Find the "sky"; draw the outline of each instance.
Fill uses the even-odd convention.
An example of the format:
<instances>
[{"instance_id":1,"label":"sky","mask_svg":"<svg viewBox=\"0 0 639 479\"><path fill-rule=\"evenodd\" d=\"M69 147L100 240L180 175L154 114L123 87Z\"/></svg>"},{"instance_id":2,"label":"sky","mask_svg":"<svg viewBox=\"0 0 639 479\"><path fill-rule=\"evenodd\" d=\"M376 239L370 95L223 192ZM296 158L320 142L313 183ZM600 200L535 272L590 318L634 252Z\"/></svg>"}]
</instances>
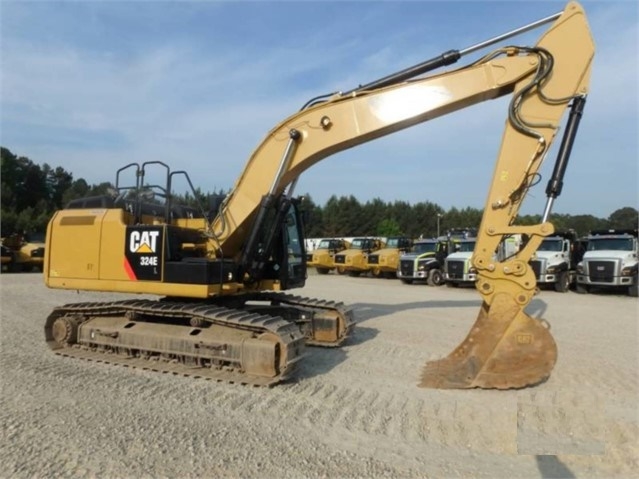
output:
<instances>
[{"instance_id":1,"label":"sky","mask_svg":"<svg viewBox=\"0 0 639 479\"><path fill-rule=\"evenodd\" d=\"M334 91L347 91L451 50L465 48L563 10L565 3L556 1L198 1L0 1L0 145L37 163L59 166L92 184L115 180L115 170L129 163L159 160L188 172L194 184L206 192L232 187L252 153L272 127L299 110L311 98ZM308 195L321 206L332 196L354 195L361 203L377 198L387 201L431 202L447 209L484 206L507 115L508 96L468 108L328 157L302 174L295 193ZM575 215L590 214L604 219L620 207L638 207L639 17L638 1L583 1L596 46L590 91L561 194L552 212ZM545 202L545 187L555 159L551 151L542 168L542 181L528 193L521 214L542 214ZM512 44L532 45L547 26L508 41ZM454 65L454 69L478 57L469 55Z\"/></svg>"}]
</instances>

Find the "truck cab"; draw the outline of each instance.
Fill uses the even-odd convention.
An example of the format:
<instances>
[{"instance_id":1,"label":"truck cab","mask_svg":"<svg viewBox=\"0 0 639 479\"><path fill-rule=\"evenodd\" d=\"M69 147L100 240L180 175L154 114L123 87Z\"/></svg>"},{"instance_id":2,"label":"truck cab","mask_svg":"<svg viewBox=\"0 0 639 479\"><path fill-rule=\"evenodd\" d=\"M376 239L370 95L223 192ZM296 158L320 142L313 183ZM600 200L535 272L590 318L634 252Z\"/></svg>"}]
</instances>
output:
<instances>
[{"instance_id":1,"label":"truck cab","mask_svg":"<svg viewBox=\"0 0 639 479\"><path fill-rule=\"evenodd\" d=\"M385 247L367 256L367 262L369 270L374 277L381 277L390 278L395 277L399 264L400 255L409 252L414 242L410 238L402 236L389 237L386 242Z\"/></svg>"},{"instance_id":2,"label":"truck cab","mask_svg":"<svg viewBox=\"0 0 639 479\"><path fill-rule=\"evenodd\" d=\"M469 238L467 239L462 239L454 243L455 251L448 255L445 260L445 266L444 268L446 285L450 287L457 287L462 284L474 284L477 278L477 271L472 265L471 260L476 242L476 238Z\"/></svg>"},{"instance_id":3,"label":"truck cab","mask_svg":"<svg viewBox=\"0 0 639 479\"><path fill-rule=\"evenodd\" d=\"M432 286L438 286L444 284L444 279L442 268L445 259L448 254L448 249L449 245L448 238L442 237L443 238L422 239L415 241L411 252L401 255L397 272L397 276L404 284L410 284L416 281L425 281Z\"/></svg>"},{"instance_id":4,"label":"truck cab","mask_svg":"<svg viewBox=\"0 0 639 479\"><path fill-rule=\"evenodd\" d=\"M588 237L587 249L582 260L577 267L577 292L582 293L588 293L592 287L619 288L626 289L629 295L634 297L638 296L638 283L637 278L639 249L637 240L638 230L617 230L611 229L592 231Z\"/></svg>"},{"instance_id":5,"label":"truck cab","mask_svg":"<svg viewBox=\"0 0 639 479\"><path fill-rule=\"evenodd\" d=\"M335 254L336 254L349 248L349 243L343 239L337 238L327 238L320 240L313 251L307 253L307 266L315 268L318 274L327 274L331 271L336 270L336 266L334 260ZM343 269L337 272L344 273Z\"/></svg>"},{"instance_id":6,"label":"truck cab","mask_svg":"<svg viewBox=\"0 0 639 479\"><path fill-rule=\"evenodd\" d=\"M334 256L334 261L336 268L342 268L350 276L358 276L369 271L369 266L367 262L367 257L372 253L384 247L384 243L379 238L367 237L359 237L353 239L348 249L342 251Z\"/></svg>"},{"instance_id":7,"label":"truck cab","mask_svg":"<svg viewBox=\"0 0 639 479\"><path fill-rule=\"evenodd\" d=\"M545 238L542 242L535 255L529 262L534 273L539 287L553 286L557 292L567 292L574 283L576 278L575 270L577 264L583 255L581 244L577 237L576 232L572 231L568 231L554 234Z\"/></svg>"}]
</instances>

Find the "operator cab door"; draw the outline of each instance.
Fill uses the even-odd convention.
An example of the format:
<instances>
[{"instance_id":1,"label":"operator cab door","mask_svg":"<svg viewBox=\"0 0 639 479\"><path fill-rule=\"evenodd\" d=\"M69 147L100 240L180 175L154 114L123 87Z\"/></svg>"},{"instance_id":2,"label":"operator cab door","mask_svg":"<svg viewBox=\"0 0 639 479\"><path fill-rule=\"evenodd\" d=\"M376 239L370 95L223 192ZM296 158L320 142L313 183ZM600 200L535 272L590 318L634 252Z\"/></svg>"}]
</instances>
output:
<instances>
[{"instance_id":1,"label":"operator cab door","mask_svg":"<svg viewBox=\"0 0 639 479\"><path fill-rule=\"evenodd\" d=\"M296 202L293 202L286 217L286 221L284 222L282 235L286 249L286 266L287 274L279 278L285 290L286 289L301 287L305 284L306 274L305 250L303 226L297 206Z\"/></svg>"},{"instance_id":2,"label":"operator cab door","mask_svg":"<svg viewBox=\"0 0 639 479\"><path fill-rule=\"evenodd\" d=\"M285 210L272 209L269 213L269 217L262 226L260 234L260 240L258 248L258 256L265 258L263 266L257 273L259 279L279 281L281 289L289 289L304 286L306 277L306 263L303 227L303 223L297 208L297 200L291 200Z\"/></svg>"}]
</instances>

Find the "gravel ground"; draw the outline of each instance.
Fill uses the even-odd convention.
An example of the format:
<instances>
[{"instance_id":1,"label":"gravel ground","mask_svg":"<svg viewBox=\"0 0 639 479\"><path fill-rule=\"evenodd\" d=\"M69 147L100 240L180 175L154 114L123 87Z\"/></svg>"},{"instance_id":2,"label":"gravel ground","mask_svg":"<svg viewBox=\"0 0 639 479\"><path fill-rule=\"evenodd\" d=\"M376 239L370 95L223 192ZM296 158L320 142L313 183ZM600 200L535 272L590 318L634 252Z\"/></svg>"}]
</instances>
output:
<instances>
[{"instance_id":1,"label":"gravel ground","mask_svg":"<svg viewBox=\"0 0 639 479\"><path fill-rule=\"evenodd\" d=\"M43 335L44 320L54 306L77 301L124 299L124 295L47 290L39 273L1 275L0 426L0 476L10 478L43 477L244 477L249 478L348 477L485 477L489 478L632 477L639 476L638 300L618 294L575 295L544 291L532 301L527 312L550 322L559 350L559 360L549 381L536 387L513 391L472 390L448 391L416 388L422 366L428 360L446 355L464 338L474 321L481 301L474 289L405 285L396 280L311 275L301 295L344 301L356 307L357 331L346 346L335 350L311 348L296 380L268 389L213 382L59 357L48 350Z\"/></svg>"}]
</instances>

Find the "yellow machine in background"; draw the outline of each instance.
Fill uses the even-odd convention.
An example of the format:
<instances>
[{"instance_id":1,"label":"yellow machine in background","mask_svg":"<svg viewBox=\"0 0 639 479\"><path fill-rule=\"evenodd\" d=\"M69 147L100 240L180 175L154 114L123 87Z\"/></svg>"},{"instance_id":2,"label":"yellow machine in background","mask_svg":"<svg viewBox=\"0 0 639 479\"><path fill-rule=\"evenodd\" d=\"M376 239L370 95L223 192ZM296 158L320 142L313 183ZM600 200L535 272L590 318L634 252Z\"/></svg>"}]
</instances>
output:
<instances>
[{"instance_id":1,"label":"yellow machine in background","mask_svg":"<svg viewBox=\"0 0 639 479\"><path fill-rule=\"evenodd\" d=\"M2 272L11 271L13 266L15 256L14 252L3 244L0 244L1 252L1 264Z\"/></svg>"},{"instance_id":2,"label":"yellow machine in background","mask_svg":"<svg viewBox=\"0 0 639 479\"><path fill-rule=\"evenodd\" d=\"M211 215L174 204L170 187L176 175L188 176L159 162L126 165L116 175L117 195L77 200L53 216L48 227L44 276L48 287L159 295L162 299L72 304L56 308L45 322L45 337L51 348L60 354L144 367L255 384L272 384L294 375L306 344L337 346L350 334L354 324L351 310L342 304L291 295L281 291L303 287L306 277L303 223L293 193L296 181L305 170L332 154L489 99L511 95L501 149L495 165L473 259L478 276L476 286L484 302L468 337L449 357L425 365L421 386L444 388L517 388L538 383L549 377L556 360L556 345L544 322L523 312L535 293L535 277L528 263L544 237L554 232L549 219L554 199L560 194L564 173L587 93L594 48L584 11L578 3L570 2L562 12L464 50L452 50L423 63L346 92L316 98L272 129L253 153L232 190ZM513 224L527 191L539 181L538 172L568 107L570 112L552 176L546 190L548 201L540 224L521 227ZM535 46L500 48L469 65L429 77L424 74L522 32L552 22ZM503 239L515 234L527 235L528 241L516 255L495 261L494 254ZM165 170L167 180L153 189L165 199L162 206L151 200L144 175L151 165ZM119 176L129 172L136 181L123 186Z\"/></svg>"},{"instance_id":3,"label":"yellow machine in background","mask_svg":"<svg viewBox=\"0 0 639 479\"><path fill-rule=\"evenodd\" d=\"M337 268L342 268L342 271L350 276L356 277L369 272L370 268L367 262L367 257L372 253L381 250L384 246L384 242L378 238L364 237L359 237L352 240L349 248L342 251L335 255L334 261Z\"/></svg>"},{"instance_id":4,"label":"yellow machine in background","mask_svg":"<svg viewBox=\"0 0 639 479\"><path fill-rule=\"evenodd\" d=\"M31 240L20 234L14 234L6 238L2 238L1 242L2 246L2 260L3 270L15 272L30 272L35 270L42 271L43 267L45 247L45 243L41 241Z\"/></svg>"},{"instance_id":5,"label":"yellow machine in background","mask_svg":"<svg viewBox=\"0 0 639 479\"><path fill-rule=\"evenodd\" d=\"M318 274L327 274L331 271L335 270L339 274L344 274L345 272L341 267L337 268L334 261L335 254L350 248L350 243L344 239L336 238L326 238L321 240L315 249L307 254L307 267L314 267Z\"/></svg>"},{"instance_id":6,"label":"yellow machine in background","mask_svg":"<svg viewBox=\"0 0 639 479\"><path fill-rule=\"evenodd\" d=\"M408 251L412 248L413 242L409 237L388 237L385 242L383 248L366 255L366 267L373 277L395 278L397 270L399 266L400 255Z\"/></svg>"}]
</instances>

